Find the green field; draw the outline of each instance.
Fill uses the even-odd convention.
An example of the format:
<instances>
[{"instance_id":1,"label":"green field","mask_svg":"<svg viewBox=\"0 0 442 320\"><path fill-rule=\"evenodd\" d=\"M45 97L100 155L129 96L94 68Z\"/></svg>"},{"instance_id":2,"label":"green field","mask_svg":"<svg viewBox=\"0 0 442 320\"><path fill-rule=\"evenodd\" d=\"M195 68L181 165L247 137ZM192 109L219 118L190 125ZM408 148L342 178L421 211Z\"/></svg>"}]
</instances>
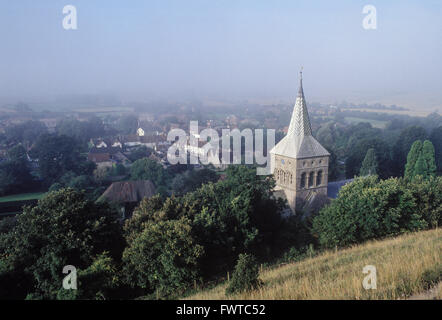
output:
<instances>
[{"instance_id":1,"label":"green field","mask_svg":"<svg viewBox=\"0 0 442 320\"><path fill-rule=\"evenodd\" d=\"M0 197L0 203L7 202L17 201L30 200L39 199L46 193L40 192L36 193L27 193L11 195L3 197Z\"/></svg>"},{"instance_id":2,"label":"green field","mask_svg":"<svg viewBox=\"0 0 442 320\"><path fill-rule=\"evenodd\" d=\"M353 117L345 117L345 121L346 121L351 124L356 124L362 122L366 122L370 123L373 127L383 129L381 128L385 128L387 121L383 121L379 120L368 119Z\"/></svg>"}]
</instances>

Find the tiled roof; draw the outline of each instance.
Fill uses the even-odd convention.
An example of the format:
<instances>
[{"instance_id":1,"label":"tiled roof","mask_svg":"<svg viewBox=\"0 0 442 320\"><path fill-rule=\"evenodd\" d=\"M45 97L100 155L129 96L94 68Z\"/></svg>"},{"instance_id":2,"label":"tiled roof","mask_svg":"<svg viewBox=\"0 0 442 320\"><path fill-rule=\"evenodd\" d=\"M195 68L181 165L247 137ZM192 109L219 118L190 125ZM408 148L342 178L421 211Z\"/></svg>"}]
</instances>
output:
<instances>
[{"instance_id":1,"label":"tiled roof","mask_svg":"<svg viewBox=\"0 0 442 320\"><path fill-rule=\"evenodd\" d=\"M324 156L330 156L329 152L312 136L312 131L307 108L302 85L302 72L301 74L300 85L287 134L269 153L295 158L304 158Z\"/></svg>"}]
</instances>

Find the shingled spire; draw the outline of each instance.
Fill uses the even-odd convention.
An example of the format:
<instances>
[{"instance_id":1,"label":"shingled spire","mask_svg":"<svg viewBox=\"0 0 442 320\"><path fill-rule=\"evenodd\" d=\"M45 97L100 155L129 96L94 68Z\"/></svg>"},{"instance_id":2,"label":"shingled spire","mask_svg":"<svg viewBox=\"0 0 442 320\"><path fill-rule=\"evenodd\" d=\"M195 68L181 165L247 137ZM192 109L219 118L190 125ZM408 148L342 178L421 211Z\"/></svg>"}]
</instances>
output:
<instances>
[{"instance_id":1,"label":"shingled spire","mask_svg":"<svg viewBox=\"0 0 442 320\"><path fill-rule=\"evenodd\" d=\"M311 125L310 122L306 103L303 90L302 79L302 68L300 74L300 81L298 93L292 115L291 120L288 131L288 135L302 136L305 135L312 135Z\"/></svg>"},{"instance_id":2,"label":"shingled spire","mask_svg":"<svg viewBox=\"0 0 442 320\"><path fill-rule=\"evenodd\" d=\"M300 83L298 93L294 107L287 135L269 152L275 154L295 158L303 158L324 156L328 156L329 154L325 148L312 136L312 131L302 84L302 70L300 73Z\"/></svg>"}]
</instances>

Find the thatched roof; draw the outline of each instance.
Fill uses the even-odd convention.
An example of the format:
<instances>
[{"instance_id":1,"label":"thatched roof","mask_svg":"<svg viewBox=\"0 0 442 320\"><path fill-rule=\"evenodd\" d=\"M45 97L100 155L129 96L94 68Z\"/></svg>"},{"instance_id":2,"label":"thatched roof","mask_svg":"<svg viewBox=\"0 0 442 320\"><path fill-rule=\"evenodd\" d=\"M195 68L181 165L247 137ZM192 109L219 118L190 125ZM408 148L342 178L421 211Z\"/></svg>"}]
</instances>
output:
<instances>
[{"instance_id":1,"label":"thatched roof","mask_svg":"<svg viewBox=\"0 0 442 320\"><path fill-rule=\"evenodd\" d=\"M115 182L110 185L102 195L99 200L105 200L113 202L123 203L134 202L138 202L145 198L149 198L153 196L156 192L155 188L152 182L148 180L143 180L139 181L127 181Z\"/></svg>"}]
</instances>

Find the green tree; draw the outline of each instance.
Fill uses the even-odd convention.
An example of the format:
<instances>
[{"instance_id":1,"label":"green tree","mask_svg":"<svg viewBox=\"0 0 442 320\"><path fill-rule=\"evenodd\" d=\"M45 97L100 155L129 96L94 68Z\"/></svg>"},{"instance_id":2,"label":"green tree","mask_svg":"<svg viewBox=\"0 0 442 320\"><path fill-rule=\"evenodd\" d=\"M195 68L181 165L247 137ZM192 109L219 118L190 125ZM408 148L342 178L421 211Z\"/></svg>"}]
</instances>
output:
<instances>
[{"instance_id":1,"label":"green tree","mask_svg":"<svg viewBox=\"0 0 442 320\"><path fill-rule=\"evenodd\" d=\"M428 137L425 129L419 126L411 126L402 130L397 140L394 145L393 152L393 160L394 164L393 169L394 175L399 177L404 175L406 161L407 159L407 155L413 143L417 140L424 140Z\"/></svg>"},{"instance_id":2,"label":"green tree","mask_svg":"<svg viewBox=\"0 0 442 320\"><path fill-rule=\"evenodd\" d=\"M370 148L367 152L361 166L360 173L361 176L373 175L377 175L378 165L374 148Z\"/></svg>"},{"instance_id":3,"label":"green tree","mask_svg":"<svg viewBox=\"0 0 442 320\"><path fill-rule=\"evenodd\" d=\"M85 269L77 269L77 290L65 290L64 288L60 288L57 294L57 299L62 300L74 300L78 299L85 300L105 300L111 298L116 298L119 296L116 292L120 286L119 272L113 260L106 251L99 255L93 260L92 264Z\"/></svg>"},{"instance_id":4,"label":"green tree","mask_svg":"<svg viewBox=\"0 0 442 320\"><path fill-rule=\"evenodd\" d=\"M407 157L407 162L405 168L405 172L404 177L410 179L414 177L415 175L415 169L416 163L422 151L422 141L420 140L416 140L412 145Z\"/></svg>"},{"instance_id":5,"label":"green tree","mask_svg":"<svg viewBox=\"0 0 442 320\"><path fill-rule=\"evenodd\" d=\"M155 222L147 222L144 226L143 230L133 239L123 253L123 272L126 282L133 287L140 287L146 290L148 294L156 291L163 296L173 294L178 289L183 289L198 277L198 260L203 252L203 247L196 242L192 234L192 228L189 220L185 218L181 219Z\"/></svg>"},{"instance_id":6,"label":"green tree","mask_svg":"<svg viewBox=\"0 0 442 320\"><path fill-rule=\"evenodd\" d=\"M169 177L166 170L162 166L162 165L153 160L146 158L138 160L133 163L130 169L130 179L135 181L140 180L149 180L153 182L156 187L167 185Z\"/></svg>"},{"instance_id":7,"label":"green tree","mask_svg":"<svg viewBox=\"0 0 442 320\"><path fill-rule=\"evenodd\" d=\"M429 177L428 176L428 167L424 156L422 152L421 152L415 165L414 170L413 177L417 176L421 176L425 178Z\"/></svg>"},{"instance_id":8,"label":"green tree","mask_svg":"<svg viewBox=\"0 0 442 320\"><path fill-rule=\"evenodd\" d=\"M406 231L414 231L427 228L428 224L420 211L416 211L416 201L411 191L402 183L400 179L394 178L379 181L375 175L356 179L342 188L337 199L321 210L318 216L313 219L313 232L319 239L320 244L325 247L344 246L362 242L368 240L392 235L396 235Z\"/></svg>"},{"instance_id":9,"label":"green tree","mask_svg":"<svg viewBox=\"0 0 442 320\"><path fill-rule=\"evenodd\" d=\"M31 151L33 157L38 160L38 170L39 174L45 181L48 186L55 182L68 171L80 174L85 169L82 167L88 163L81 155L81 146L78 141L73 138L65 136L49 135L46 134L40 137ZM88 171L93 168L89 168Z\"/></svg>"},{"instance_id":10,"label":"green tree","mask_svg":"<svg viewBox=\"0 0 442 320\"><path fill-rule=\"evenodd\" d=\"M226 290L226 294L230 295L236 293L253 290L258 288L262 285L262 281L259 278L259 270L258 265L254 256L249 254L240 254L234 271L232 275L232 278Z\"/></svg>"},{"instance_id":11,"label":"green tree","mask_svg":"<svg viewBox=\"0 0 442 320\"><path fill-rule=\"evenodd\" d=\"M0 238L0 281L2 285L0 289L0 297L16 299L31 298L56 299L62 284L63 275L62 270L65 265L72 265L81 270L86 270L100 253L108 251L113 259L120 259L124 243L119 222L115 213L106 204L96 204L86 198L85 194L71 189L62 189L50 193L40 200L35 207L25 207L23 213L17 217L17 223L15 227Z\"/></svg>"},{"instance_id":12,"label":"green tree","mask_svg":"<svg viewBox=\"0 0 442 320\"><path fill-rule=\"evenodd\" d=\"M433 144L435 149L435 156L437 169L439 173L439 175L442 171L442 126L433 129L430 136L430 140Z\"/></svg>"},{"instance_id":13,"label":"green tree","mask_svg":"<svg viewBox=\"0 0 442 320\"><path fill-rule=\"evenodd\" d=\"M426 175L427 177L432 176L436 176L436 170L437 172L435 157L435 150L433 145L431 141L427 140L425 140L423 144L422 151L422 155L426 164L427 169L427 173Z\"/></svg>"},{"instance_id":14,"label":"green tree","mask_svg":"<svg viewBox=\"0 0 442 320\"><path fill-rule=\"evenodd\" d=\"M27 155L25 150L23 146L17 145L8 151L7 156L8 157L6 161L0 163L0 194L8 194L16 192L25 191L32 187L33 179L28 164Z\"/></svg>"}]
</instances>

